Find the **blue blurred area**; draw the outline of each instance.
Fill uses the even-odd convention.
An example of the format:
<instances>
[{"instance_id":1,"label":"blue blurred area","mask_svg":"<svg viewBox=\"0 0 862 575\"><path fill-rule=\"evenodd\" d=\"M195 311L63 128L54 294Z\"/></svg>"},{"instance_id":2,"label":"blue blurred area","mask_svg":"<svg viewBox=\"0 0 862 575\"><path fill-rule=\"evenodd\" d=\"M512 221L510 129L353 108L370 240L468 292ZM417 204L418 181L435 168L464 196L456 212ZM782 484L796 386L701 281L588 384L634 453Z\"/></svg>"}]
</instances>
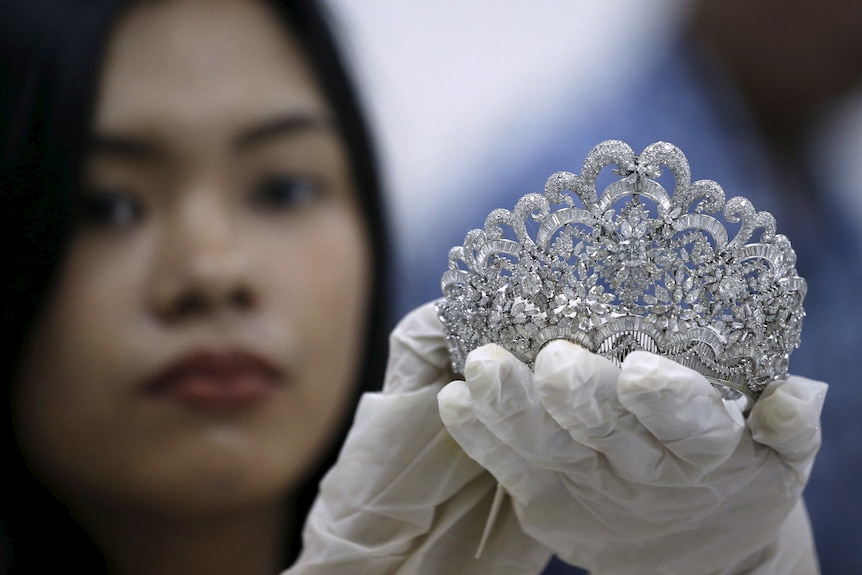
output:
<instances>
[{"instance_id":1,"label":"blue blurred area","mask_svg":"<svg viewBox=\"0 0 862 575\"><path fill-rule=\"evenodd\" d=\"M580 568L571 566L563 562L556 558L553 558L544 571L542 575L588 575L588 572Z\"/></svg>"},{"instance_id":2,"label":"blue blurred area","mask_svg":"<svg viewBox=\"0 0 862 575\"><path fill-rule=\"evenodd\" d=\"M458 198L434 234L426 238L424 250L404 258L399 281L401 313L439 295L439 281L450 246L460 245L467 230L481 226L485 216L495 207L511 208L522 194L541 191L546 178L558 170L580 172L583 159L594 144L607 139L623 139L638 152L650 143L663 140L679 146L688 157L694 179L713 179L721 184L727 196L745 195L761 210L769 210L777 218L779 232L790 237L798 256L797 270L809 283L802 345L791 358L791 372L831 383L823 415L823 446L805 493L823 573L862 573L862 491L857 487L862 476L862 387L856 383L862 368L862 298L858 297L862 279L862 223L856 222L830 189L833 183L813 165L784 170L774 159L754 125L746 103L720 69L686 37L679 38L653 65L638 71L606 97L602 106L586 110L576 107L559 111L557 126L543 134L510 134L513 142L501 142L494 165L478 166L472 177L461 182L458 191L443 191L441 197ZM578 573L570 568L553 563L547 573Z\"/></svg>"}]
</instances>

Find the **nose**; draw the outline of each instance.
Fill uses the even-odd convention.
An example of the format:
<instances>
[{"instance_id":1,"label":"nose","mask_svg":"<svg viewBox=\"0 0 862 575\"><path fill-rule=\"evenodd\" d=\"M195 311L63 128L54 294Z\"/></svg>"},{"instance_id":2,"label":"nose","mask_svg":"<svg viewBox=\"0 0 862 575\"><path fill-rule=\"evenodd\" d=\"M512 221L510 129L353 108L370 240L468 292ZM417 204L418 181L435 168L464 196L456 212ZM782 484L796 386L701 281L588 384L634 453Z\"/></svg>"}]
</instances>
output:
<instances>
[{"instance_id":1,"label":"nose","mask_svg":"<svg viewBox=\"0 0 862 575\"><path fill-rule=\"evenodd\" d=\"M159 247L152 276L151 305L157 317L166 322L173 323L196 317L248 311L256 305L257 295L250 276L246 255L241 248L242 240L235 220L228 207L205 199L199 201L188 200L166 219L159 238Z\"/></svg>"}]
</instances>

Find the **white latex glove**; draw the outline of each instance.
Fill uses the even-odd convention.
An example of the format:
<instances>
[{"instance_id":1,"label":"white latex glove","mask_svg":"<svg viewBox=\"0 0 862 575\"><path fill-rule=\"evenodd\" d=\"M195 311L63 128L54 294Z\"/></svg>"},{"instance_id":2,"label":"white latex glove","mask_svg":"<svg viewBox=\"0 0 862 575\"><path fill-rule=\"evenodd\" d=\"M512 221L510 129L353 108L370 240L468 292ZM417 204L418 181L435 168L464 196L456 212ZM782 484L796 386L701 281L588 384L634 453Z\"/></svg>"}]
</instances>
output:
<instances>
[{"instance_id":1,"label":"white latex glove","mask_svg":"<svg viewBox=\"0 0 862 575\"><path fill-rule=\"evenodd\" d=\"M362 397L353 425L336 464L325 477L303 532L304 548L296 564L285 573L291 575L447 575L451 574L520 575L540 573L552 552L524 533L510 507L505 510L479 560L474 558L493 499L496 481L458 446L445 429L438 413L437 394L451 379L443 331L433 305L428 304L411 313L395 329L390 339L390 353L383 393L368 393Z\"/></svg>"},{"instance_id":2,"label":"white latex glove","mask_svg":"<svg viewBox=\"0 0 862 575\"><path fill-rule=\"evenodd\" d=\"M526 531L553 549L563 560L591 570L596 575L653 574L810 574L818 572L812 538L800 496L820 444L819 418L827 385L798 377L768 387L745 420L736 405L724 405L717 391L701 375L657 355L637 351L627 357L621 370L604 358L563 340L548 344L537 357L534 374L513 356L496 345L485 346L468 355L464 382L453 382L439 394L441 415L450 432L467 453L492 472L511 496L513 505Z\"/></svg>"}]
</instances>

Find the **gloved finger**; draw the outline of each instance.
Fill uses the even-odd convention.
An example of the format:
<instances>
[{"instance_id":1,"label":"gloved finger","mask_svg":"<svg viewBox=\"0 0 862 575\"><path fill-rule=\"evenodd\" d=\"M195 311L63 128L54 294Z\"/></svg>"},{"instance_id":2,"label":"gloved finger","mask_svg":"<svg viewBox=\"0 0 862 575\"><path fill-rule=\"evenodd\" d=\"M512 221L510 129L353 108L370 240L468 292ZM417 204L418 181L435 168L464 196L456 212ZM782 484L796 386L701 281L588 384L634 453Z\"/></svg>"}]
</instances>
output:
<instances>
[{"instance_id":1,"label":"gloved finger","mask_svg":"<svg viewBox=\"0 0 862 575\"><path fill-rule=\"evenodd\" d=\"M450 433L463 449L492 474L512 498L514 508L525 531L539 541L559 552L578 546L584 532L592 537L609 529L597 516L579 502L577 493L570 493L566 486L572 486L565 474L537 467L527 462L514 450L500 441L476 416L470 390L464 381L452 381L438 395L441 417ZM583 533L573 531L572 525L577 525Z\"/></svg>"},{"instance_id":2,"label":"gloved finger","mask_svg":"<svg viewBox=\"0 0 862 575\"><path fill-rule=\"evenodd\" d=\"M567 431L575 442L602 453L615 473L624 478L640 482L647 482L656 479L656 470L665 456L664 448L621 404L617 396L617 384L620 370L607 359L568 341L556 340L545 346L536 358L533 383L541 403L558 424Z\"/></svg>"},{"instance_id":3,"label":"gloved finger","mask_svg":"<svg viewBox=\"0 0 862 575\"><path fill-rule=\"evenodd\" d=\"M637 417L638 421L675 456L692 465L694 475L702 474L717 468L730 457L741 439L745 426L744 417L736 405L725 406L718 391L699 373L664 357L643 351L636 351L628 354L623 363L617 390L620 403Z\"/></svg>"},{"instance_id":4,"label":"gloved finger","mask_svg":"<svg viewBox=\"0 0 862 575\"><path fill-rule=\"evenodd\" d=\"M798 462L812 459L819 448L821 439L820 426L820 417L828 387L825 383L791 375L786 381L771 383L765 390L752 409L748 419L748 423L754 440L775 450L788 462Z\"/></svg>"},{"instance_id":5,"label":"gloved finger","mask_svg":"<svg viewBox=\"0 0 862 575\"><path fill-rule=\"evenodd\" d=\"M470 390L465 382L456 380L446 385L437 395L440 416L447 430L467 455L486 469L502 484L506 486L513 494L517 493L528 498L532 488L529 479L531 475L530 466L516 451L501 441L476 417Z\"/></svg>"},{"instance_id":6,"label":"gloved finger","mask_svg":"<svg viewBox=\"0 0 862 575\"><path fill-rule=\"evenodd\" d=\"M442 386L452 378L450 371L450 361L446 343L444 329L438 318L435 303L431 302L423 305L407 314L394 329L389 340L390 349L383 389L383 393L400 393L414 390L436 383Z\"/></svg>"},{"instance_id":7,"label":"gloved finger","mask_svg":"<svg viewBox=\"0 0 862 575\"><path fill-rule=\"evenodd\" d=\"M338 501L346 506L347 513L359 506L366 508L386 508L380 514L417 512L432 508L436 502L444 501L483 470L461 451L446 431L440 418L435 388L427 387L418 390L399 394L367 393L362 396L352 426L336 463L321 482L321 492L330 495L328 502Z\"/></svg>"},{"instance_id":8,"label":"gloved finger","mask_svg":"<svg viewBox=\"0 0 862 575\"><path fill-rule=\"evenodd\" d=\"M547 560L550 551L533 541L520 530L511 513L500 514L501 522L489 544L490 549L511 548L512 560L505 554L486 554L481 561L472 559L487 512L487 500L494 490L494 479L459 447L440 420L436 388L426 387L415 391L396 394L368 393L362 397L353 427L338 461L323 480L320 491L304 528L302 554L290 574L370 573L412 574L446 572L460 561L466 564L465 573L536 573Z\"/></svg>"},{"instance_id":9,"label":"gloved finger","mask_svg":"<svg viewBox=\"0 0 862 575\"><path fill-rule=\"evenodd\" d=\"M534 371L534 385L541 403L561 426L577 436L606 436L613 430L624 410L617 397L616 387L620 370L608 360L566 340L555 340L546 345L537 356Z\"/></svg>"},{"instance_id":10,"label":"gloved finger","mask_svg":"<svg viewBox=\"0 0 862 575\"><path fill-rule=\"evenodd\" d=\"M530 369L502 347L491 344L477 349L470 353L465 364L465 379L472 398L472 408L476 416L496 438L516 451L524 459L535 466L571 473L587 473L594 469L598 459L595 451L573 441L568 433L558 425L538 400L532 384L533 375Z\"/></svg>"},{"instance_id":11,"label":"gloved finger","mask_svg":"<svg viewBox=\"0 0 862 575\"><path fill-rule=\"evenodd\" d=\"M464 378L473 400L473 409L479 419L487 426L497 426L511 418L529 416L529 411L535 411L538 403L532 388L532 373L528 367L503 348L494 344L488 344L472 351L467 357L464 369ZM507 431L502 428L503 436L499 438L508 443Z\"/></svg>"}]
</instances>

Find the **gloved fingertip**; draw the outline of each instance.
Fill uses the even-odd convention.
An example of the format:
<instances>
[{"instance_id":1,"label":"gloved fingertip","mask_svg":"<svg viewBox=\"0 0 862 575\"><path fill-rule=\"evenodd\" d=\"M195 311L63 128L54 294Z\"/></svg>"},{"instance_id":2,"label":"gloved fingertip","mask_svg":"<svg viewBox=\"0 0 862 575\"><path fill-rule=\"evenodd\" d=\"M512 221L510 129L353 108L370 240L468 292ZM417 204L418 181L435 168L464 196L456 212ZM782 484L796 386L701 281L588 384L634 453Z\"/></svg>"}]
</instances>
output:
<instances>
[{"instance_id":1,"label":"gloved fingertip","mask_svg":"<svg viewBox=\"0 0 862 575\"><path fill-rule=\"evenodd\" d=\"M621 400L625 405L624 397L631 398L644 394L651 394L659 393L679 395L718 395L703 375L674 361L656 354L643 351L636 351L629 354L623 362L619 380L618 392Z\"/></svg>"},{"instance_id":2,"label":"gloved fingertip","mask_svg":"<svg viewBox=\"0 0 862 575\"><path fill-rule=\"evenodd\" d=\"M476 419L472 407L472 399L469 388L463 381L455 380L443 387L437 396L439 413L444 426L448 429L450 434L457 438L462 435L460 431L473 425Z\"/></svg>"},{"instance_id":3,"label":"gloved fingertip","mask_svg":"<svg viewBox=\"0 0 862 575\"><path fill-rule=\"evenodd\" d=\"M569 340L556 340L547 344L538 354L535 365L533 383L540 403L557 424L575 437L607 434L613 428L622 409L616 397L616 388L619 368L606 358L594 353Z\"/></svg>"},{"instance_id":4,"label":"gloved fingertip","mask_svg":"<svg viewBox=\"0 0 862 575\"><path fill-rule=\"evenodd\" d=\"M389 339L389 353L383 390L387 394L414 390L430 384L450 369L450 359L446 342L444 329L437 315L436 302L429 302L413 310L403 317L391 333Z\"/></svg>"},{"instance_id":5,"label":"gloved fingertip","mask_svg":"<svg viewBox=\"0 0 862 575\"><path fill-rule=\"evenodd\" d=\"M677 379L690 380L706 383L706 377L694 370L684 366L669 358L650 352L639 350L629 353L623 361L621 369L628 377L638 376L651 378L657 380Z\"/></svg>"},{"instance_id":6,"label":"gloved fingertip","mask_svg":"<svg viewBox=\"0 0 862 575\"><path fill-rule=\"evenodd\" d=\"M546 345L537 356L534 369L534 383L542 401L550 411L556 406L571 407L582 400L590 398L597 398L602 402L608 397L617 395L615 391L619 369L607 358L591 352L575 343L565 340L555 340Z\"/></svg>"},{"instance_id":7,"label":"gloved fingertip","mask_svg":"<svg viewBox=\"0 0 862 575\"><path fill-rule=\"evenodd\" d=\"M558 339L550 342L541 349L534 362L534 372L537 378L547 378L561 372L569 372L575 369L581 370L585 368L596 369L617 369L610 361L603 357L593 353L576 343L565 339Z\"/></svg>"},{"instance_id":8,"label":"gloved fingertip","mask_svg":"<svg viewBox=\"0 0 862 575\"><path fill-rule=\"evenodd\" d=\"M523 367L527 368L514 355L497 344L491 343L482 346L471 351L466 358L464 370L465 380L469 382L477 379L481 379L491 375L498 378L500 374Z\"/></svg>"},{"instance_id":9,"label":"gloved fingertip","mask_svg":"<svg viewBox=\"0 0 862 575\"><path fill-rule=\"evenodd\" d=\"M532 386L526 383L532 381L532 371L511 353L496 344L489 344L471 351L465 363L464 379L472 394L476 400L504 410L508 409L503 404L517 404L529 401L532 396Z\"/></svg>"},{"instance_id":10,"label":"gloved fingertip","mask_svg":"<svg viewBox=\"0 0 862 575\"><path fill-rule=\"evenodd\" d=\"M767 445L789 458L803 457L816 451L820 441L819 427L822 408L828 386L824 383L792 376L786 381L771 384L754 406L749 417L749 424L754 440L762 444Z\"/></svg>"},{"instance_id":11,"label":"gloved fingertip","mask_svg":"<svg viewBox=\"0 0 862 575\"><path fill-rule=\"evenodd\" d=\"M822 409L822 408L829 385L823 382L802 377L790 375L786 380L774 382L768 385L761 396L761 398L766 398L776 394L783 395L791 395L816 407Z\"/></svg>"},{"instance_id":12,"label":"gloved fingertip","mask_svg":"<svg viewBox=\"0 0 862 575\"><path fill-rule=\"evenodd\" d=\"M454 380L442 388L437 395L439 405L443 406L459 408L469 408L472 403L471 394L469 388L464 381Z\"/></svg>"},{"instance_id":13,"label":"gloved fingertip","mask_svg":"<svg viewBox=\"0 0 862 575\"><path fill-rule=\"evenodd\" d=\"M440 336L445 338L445 331L437 312L437 301L432 301L415 308L403 316L393 330L391 336L397 339L409 339L415 335L430 336Z\"/></svg>"}]
</instances>

